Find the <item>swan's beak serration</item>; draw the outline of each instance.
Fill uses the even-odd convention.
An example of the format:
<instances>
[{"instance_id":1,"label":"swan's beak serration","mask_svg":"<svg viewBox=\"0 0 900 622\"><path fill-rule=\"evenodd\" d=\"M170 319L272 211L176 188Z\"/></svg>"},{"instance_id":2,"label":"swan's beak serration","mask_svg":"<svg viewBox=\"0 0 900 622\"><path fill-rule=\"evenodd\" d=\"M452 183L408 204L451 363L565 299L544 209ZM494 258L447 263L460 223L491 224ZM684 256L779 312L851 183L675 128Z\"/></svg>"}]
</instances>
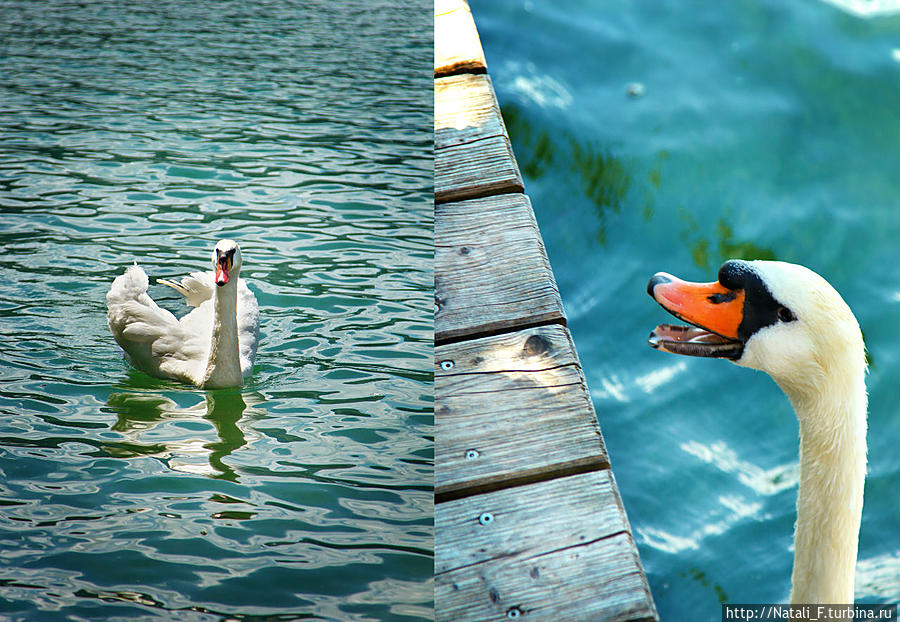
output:
<instances>
[{"instance_id":1,"label":"swan's beak serration","mask_svg":"<svg viewBox=\"0 0 900 622\"><path fill-rule=\"evenodd\" d=\"M648 294L669 313L694 326L675 326L664 324L659 326L650 334L649 345L653 348L676 354L696 356L739 359L743 352L743 344L739 337L739 328L743 319L744 291L729 289L717 282L707 283L690 283L665 273L657 273L650 281L647 288Z\"/></svg>"}]
</instances>

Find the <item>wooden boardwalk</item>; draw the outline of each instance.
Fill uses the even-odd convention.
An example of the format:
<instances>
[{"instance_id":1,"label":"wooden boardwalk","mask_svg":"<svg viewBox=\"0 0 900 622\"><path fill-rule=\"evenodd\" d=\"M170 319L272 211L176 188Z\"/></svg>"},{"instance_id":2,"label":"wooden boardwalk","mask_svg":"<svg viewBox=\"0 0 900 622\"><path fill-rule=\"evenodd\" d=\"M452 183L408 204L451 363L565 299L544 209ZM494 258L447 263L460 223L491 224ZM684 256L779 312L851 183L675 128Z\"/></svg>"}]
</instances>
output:
<instances>
[{"instance_id":1,"label":"wooden boardwalk","mask_svg":"<svg viewBox=\"0 0 900 622\"><path fill-rule=\"evenodd\" d=\"M436 508L435 615L439 622L512 619L567 621L588 620L640 621L658 619L612 471L540 234L500 114L472 15L464 0L435 1L435 308Z\"/></svg>"}]
</instances>

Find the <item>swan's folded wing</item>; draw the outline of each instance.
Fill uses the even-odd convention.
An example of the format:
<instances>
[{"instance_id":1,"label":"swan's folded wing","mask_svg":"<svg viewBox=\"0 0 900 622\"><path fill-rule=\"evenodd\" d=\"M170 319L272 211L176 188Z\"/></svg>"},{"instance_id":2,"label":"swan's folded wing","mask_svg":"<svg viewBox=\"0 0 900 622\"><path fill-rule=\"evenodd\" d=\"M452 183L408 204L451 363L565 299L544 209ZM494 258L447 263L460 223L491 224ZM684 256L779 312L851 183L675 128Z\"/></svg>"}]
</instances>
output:
<instances>
[{"instance_id":1,"label":"swan's folded wing","mask_svg":"<svg viewBox=\"0 0 900 622\"><path fill-rule=\"evenodd\" d=\"M258 304L254 294L242 279L239 283L237 313L241 371L243 376L246 377L251 374L257 350L259 335L259 317Z\"/></svg>"},{"instance_id":2,"label":"swan's folded wing","mask_svg":"<svg viewBox=\"0 0 900 622\"><path fill-rule=\"evenodd\" d=\"M157 279L157 283L173 288L182 294L185 298L186 304L193 307L198 307L205 301L212 298L215 289L214 274L211 272L195 272L186 277L183 277L179 283L163 279Z\"/></svg>"},{"instance_id":3,"label":"swan's folded wing","mask_svg":"<svg viewBox=\"0 0 900 622\"><path fill-rule=\"evenodd\" d=\"M107 294L108 322L114 338L137 368L154 375L168 375L192 381L196 370L197 360L203 359L202 345L183 328L173 314L157 305L147 293L148 281L146 273L135 264L114 280L113 285Z\"/></svg>"},{"instance_id":4,"label":"swan's folded wing","mask_svg":"<svg viewBox=\"0 0 900 622\"><path fill-rule=\"evenodd\" d=\"M173 330L161 336L152 343L152 352L154 357L159 363L159 369L163 374L174 377L180 377L196 384L203 368L203 362L208 355L208 344L206 344L194 334L190 333L179 326L177 330Z\"/></svg>"},{"instance_id":5,"label":"swan's folded wing","mask_svg":"<svg viewBox=\"0 0 900 622\"><path fill-rule=\"evenodd\" d=\"M169 312L159 307L147 294L148 280L146 273L136 264L126 269L125 273L116 278L107 294L108 322L114 336L121 344L120 337L128 341L145 342L151 340L158 331L158 327L177 324L176 318Z\"/></svg>"}]
</instances>

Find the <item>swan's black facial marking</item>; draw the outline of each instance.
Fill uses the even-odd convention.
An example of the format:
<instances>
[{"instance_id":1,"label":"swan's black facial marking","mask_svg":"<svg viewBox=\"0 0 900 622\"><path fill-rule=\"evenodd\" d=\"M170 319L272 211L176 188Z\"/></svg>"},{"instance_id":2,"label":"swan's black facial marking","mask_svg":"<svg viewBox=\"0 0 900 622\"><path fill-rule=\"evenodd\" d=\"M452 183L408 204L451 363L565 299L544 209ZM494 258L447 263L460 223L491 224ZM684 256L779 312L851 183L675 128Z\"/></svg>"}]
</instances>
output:
<instances>
[{"instance_id":1,"label":"swan's black facial marking","mask_svg":"<svg viewBox=\"0 0 900 622\"><path fill-rule=\"evenodd\" d=\"M723 286L733 290L744 290L745 294L743 313L743 318L738 329L738 336L745 344L751 336L763 328L773 325L779 322L791 322L797 319L790 309L775 299L758 273L746 262L739 260L731 260L724 263L719 270L718 279Z\"/></svg>"},{"instance_id":2,"label":"swan's black facial marking","mask_svg":"<svg viewBox=\"0 0 900 622\"><path fill-rule=\"evenodd\" d=\"M215 281L217 285L220 287L229 281L228 274L233 265L233 260L236 248L232 247L224 251L218 248L215 249L217 267Z\"/></svg>"},{"instance_id":3,"label":"swan's black facial marking","mask_svg":"<svg viewBox=\"0 0 900 622\"><path fill-rule=\"evenodd\" d=\"M730 291L726 293L718 293L708 296L707 299L710 302L714 304L720 304L730 302L734 300L737 296L737 291Z\"/></svg>"},{"instance_id":4,"label":"swan's black facial marking","mask_svg":"<svg viewBox=\"0 0 900 622\"><path fill-rule=\"evenodd\" d=\"M235 248L231 247L223 252L222 250L217 248L216 250L218 261L221 263L224 259L228 259L229 263L233 263L233 259L235 252Z\"/></svg>"}]
</instances>

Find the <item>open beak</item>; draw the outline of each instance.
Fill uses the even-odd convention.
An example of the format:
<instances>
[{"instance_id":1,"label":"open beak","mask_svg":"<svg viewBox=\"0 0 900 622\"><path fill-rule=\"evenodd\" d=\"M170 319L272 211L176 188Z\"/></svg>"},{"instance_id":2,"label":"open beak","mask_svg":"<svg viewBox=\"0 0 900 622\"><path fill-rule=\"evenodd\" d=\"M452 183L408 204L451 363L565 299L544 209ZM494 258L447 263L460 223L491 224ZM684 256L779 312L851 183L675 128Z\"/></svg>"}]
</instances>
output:
<instances>
[{"instance_id":1,"label":"open beak","mask_svg":"<svg viewBox=\"0 0 900 622\"><path fill-rule=\"evenodd\" d=\"M739 328L743 319L744 290L730 290L717 282L707 283L690 283L665 273L657 273L650 281L647 288L648 294L667 311L693 326L659 325L650 333L649 344L653 348L676 354L695 356L738 359L742 356L744 344L739 336Z\"/></svg>"},{"instance_id":2,"label":"open beak","mask_svg":"<svg viewBox=\"0 0 900 622\"><path fill-rule=\"evenodd\" d=\"M228 282L229 278L229 272L232 266L232 261L230 256L226 254L223 254L218 257L215 268L215 281L217 286L222 286Z\"/></svg>"}]
</instances>

